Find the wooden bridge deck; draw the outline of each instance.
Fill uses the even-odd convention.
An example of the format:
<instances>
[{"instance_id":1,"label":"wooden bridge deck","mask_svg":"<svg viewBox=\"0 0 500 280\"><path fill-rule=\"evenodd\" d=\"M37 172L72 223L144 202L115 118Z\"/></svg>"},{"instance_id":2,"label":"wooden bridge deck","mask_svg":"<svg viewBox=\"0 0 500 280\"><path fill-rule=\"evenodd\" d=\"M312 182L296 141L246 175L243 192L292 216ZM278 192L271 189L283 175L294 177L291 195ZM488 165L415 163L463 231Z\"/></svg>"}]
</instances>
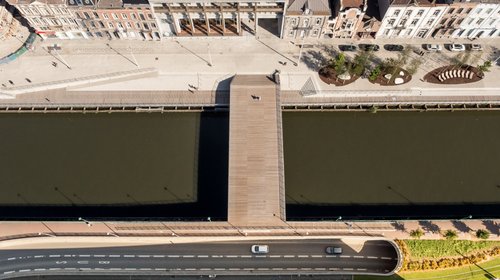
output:
<instances>
[{"instance_id":1,"label":"wooden bridge deck","mask_svg":"<svg viewBox=\"0 0 500 280\"><path fill-rule=\"evenodd\" d=\"M263 75L236 75L231 83L230 92L230 124L229 147L229 161L228 222L237 226L285 226L284 196L282 156L281 129L281 111L277 87L278 86Z\"/></svg>"}]
</instances>

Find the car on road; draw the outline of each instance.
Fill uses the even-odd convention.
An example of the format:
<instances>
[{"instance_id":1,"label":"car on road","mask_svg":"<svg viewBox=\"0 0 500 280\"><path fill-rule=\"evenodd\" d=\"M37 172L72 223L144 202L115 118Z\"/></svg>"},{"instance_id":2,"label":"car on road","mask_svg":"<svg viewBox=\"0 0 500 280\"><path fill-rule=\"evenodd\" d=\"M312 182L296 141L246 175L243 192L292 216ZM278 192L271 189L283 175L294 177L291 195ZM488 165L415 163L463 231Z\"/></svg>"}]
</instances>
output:
<instances>
[{"instance_id":1,"label":"car on road","mask_svg":"<svg viewBox=\"0 0 500 280\"><path fill-rule=\"evenodd\" d=\"M465 51L465 45L461 44L458 44L454 43L449 45L449 50L452 51L460 52L461 51Z\"/></svg>"},{"instance_id":2,"label":"car on road","mask_svg":"<svg viewBox=\"0 0 500 280\"><path fill-rule=\"evenodd\" d=\"M470 50L473 51L481 51L483 50L482 45L478 44L470 44L469 47Z\"/></svg>"},{"instance_id":3,"label":"car on road","mask_svg":"<svg viewBox=\"0 0 500 280\"><path fill-rule=\"evenodd\" d=\"M357 50L357 47L354 45L339 45L339 49L342 51L349 51L353 52Z\"/></svg>"},{"instance_id":4,"label":"car on road","mask_svg":"<svg viewBox=\"0 0 500 280\"><path fill-rule=\"evenodd\" d=\"M269 246L267 245L252 245L251 248L251 252L255 254L265 254L269 253Z\"/></svg>"},{"instance_id":5,"label":"car on road","mask_svg":"<svg viewBox=\"0 0 500 280\"><path fill-rule=\"evenodd\" d=\"M385 46L384 44L384 49L388 51L402 51L404 50L404 46L403 45L391 44L386 44Z\"/></svg>"},{"instance_id":6,"label":"car on road","mask_svg":"<svg viewBox=\"0 0 500 280\"><path fill-rule=\"evenodd\" d=\"M360 44L358 45L360 49L367 51L379 51L380 47L378 45L372 44Z\"/></svg>"},{"instance_id":7,"label":"car on road","mask_svg":"<svg viewBox=\"0 0 500 280\"><path fill-rule=\"evenodd\" d=\"M342 248L340 247L328 246L327 248L326 246L325 253L331 255L335 255L342 254Z\"/></svg>"},{"instance_id":8,"label":"car on road","mask_svg":"<svg viewBox=\"0 0 500 280\"><path fill-rule=\"evenodd\" d=\"M442 49L441 45L435 44L426 44L425 47L426 50L429 51L441 51Z\"/></svg>"}]
</instances>

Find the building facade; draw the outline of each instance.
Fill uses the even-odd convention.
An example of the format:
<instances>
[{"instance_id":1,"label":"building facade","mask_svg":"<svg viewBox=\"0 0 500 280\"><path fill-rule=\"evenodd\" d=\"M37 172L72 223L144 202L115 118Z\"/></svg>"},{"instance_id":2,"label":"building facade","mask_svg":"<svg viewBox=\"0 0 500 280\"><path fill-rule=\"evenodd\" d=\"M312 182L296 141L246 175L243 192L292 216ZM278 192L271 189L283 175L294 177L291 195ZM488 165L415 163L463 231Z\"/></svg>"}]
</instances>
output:
<instances>
[{"instance_id":1,"label":"building facade","mask_svg":"<svg viewBox=\"0 0 500 280\"><path fill-rule=\"evenodd\" d=\"M336 19L336 22L334 30L334 38L354 38L362 22L362 20L365 15L367 8L367 0L336 0L334 6L334 15Z\"/></svg>"},{"instance_id":2,"label":"building facade","mask_svg":"<svg viewBox=\"0 0 500 280\"><path fill-rule=\"evenodd\" d=\"M151 0L150 2L157 18L162 36L222 36L265 35L270 32L277 36L281 37L283 29L283 18L285 14L285 8L287 4L287 0L249 1L228 1L216 2L177 0Z\"/></svg>"},{"instance_id":3,"label":"building facade","mask_svg":"<svg viewBox=\"0 0 500 280\"><path fill-rule=\"evenodd\" d=\"M292 0L288 6L286 12L283 35L284 39L310 39L329 38L333 36L333 33L335 22L331 17L331 9L327 0Z\"/></svg>"},{"instance_id":4,"label":"building facade","mask_svg":"<svg viewBox=\"0 0 500 280\"><path fill-rule=\"evenodd\" d=\"M376 37L379 38L425 38L429 37L436 25L443 15L448 6L446 5L437 3L435 0L379 0L379 6L382 19L381 25Z\"/></svg>"},{"instance_id":5,"label":"building facade","mask_svg":"<svg viewBox=\"0 0 500 280\"><path fill-rule=\"evenodd\" d=\"M12 31L13 24L15 23L13 15L13 7L7 4L8 3L4 0L0 0L0 41L5 39L5 38L9 36Z\"/></svg>"},{"instance_id":6,"label":"building facade","mask_svg":"<svg viewBox=\"0 0 500 280\"><path fill-rule=\"evenodd\" d=\"M471 39L478 38L498 38L500 35L500 2L497 0L480 0L475 6L467 15L461 23L458 29L454 32L453 37L460 38L467 38Z\"/></svg>"},{"instance_id":7,"label":"building facade","mask_svg":"<svg viewBox=\"0 0 500 280\"><path fill-rule=\"evenodd\" d=\"M451 38L455 36L460 30L460 26L469 14L477 4L478 0L441 0L440 3L446 4L447 7L442 16L431 32L431 37L436 38Z\"/></svg>"},{"instance_id":8,"label":"building facade","mask_svg":"<svg viewBox=\"0 0 500 280\"><path fill-rule=\"evenodd\" d=\"M68 39L81 38L85 38L85 34L78 25L73 15L66 5L66 0L8 0L9 3L14 6L29 23L38 35L45 39L50 38Z\"/></svg>"},{"instance_id":9,"label":"building facade","mask_svg":"<svg viewBox=\"0 0 500 280\"><path fill-rule=\"evenodd\" d=\"M148 2L143 0L99 0L95 3L91 0L68 0L68 6L75 15L78 24L85 32L86 38L107 39L121 39L144 40L161 40L160 32L154 15Z\"/></svg>"}]
</instances>

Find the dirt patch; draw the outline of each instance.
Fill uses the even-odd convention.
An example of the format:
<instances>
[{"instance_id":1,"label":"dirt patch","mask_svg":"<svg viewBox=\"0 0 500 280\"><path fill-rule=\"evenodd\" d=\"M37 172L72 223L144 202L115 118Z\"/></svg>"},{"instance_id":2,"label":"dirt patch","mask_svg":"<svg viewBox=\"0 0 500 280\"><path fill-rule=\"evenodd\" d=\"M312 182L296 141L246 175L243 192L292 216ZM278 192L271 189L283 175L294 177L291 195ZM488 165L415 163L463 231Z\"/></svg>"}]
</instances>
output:
<instances>
[{"instance_id":1,"label":"dirt patch","mask_svg":"<svg viewBox=\"0 0 500 280\"><path fill-rule=\"evenodd\" d=\"M396 69L392 68L388 68L384 69L381 69L381 72L379 76L374 80L373 81L369 80L370 82L374 84L378 84L384 86L396 86L408 83L410 80L411 82L412 76L405 69L399 68ZM395 83L397 77L403 79L403 82L398 84Z\"/></svg>"},{"instance_id":2,"label":"dirt patch","mask_svg":"<svg viewBox=\"0 0 500 280\"><path fill-rule=\"evenodd\" d=\"M330 84L334 84L336 86L344 86L352 83L357 80L360 76L354 74L350 74L351 78L347 80L341 79L340 79L335 71L335 70L330 67L326 66L327 67L322 67L318 72L320 79L324 82L330 85Z\"/></svg>"}]
</instances>

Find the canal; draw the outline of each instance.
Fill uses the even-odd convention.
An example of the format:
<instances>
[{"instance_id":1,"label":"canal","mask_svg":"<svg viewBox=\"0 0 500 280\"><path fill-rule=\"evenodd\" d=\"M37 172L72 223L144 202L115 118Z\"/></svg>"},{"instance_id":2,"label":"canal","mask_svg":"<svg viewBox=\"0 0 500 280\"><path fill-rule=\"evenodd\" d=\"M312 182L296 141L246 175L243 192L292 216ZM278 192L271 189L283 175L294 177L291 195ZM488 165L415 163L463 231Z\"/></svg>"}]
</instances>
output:
<instances>
[{"instance_id":1,"label":"canal","mask_svg":"<svg viewBox=\"0 0 500 280\"><path fill-rule=\"evenodd\" d=\"M183 220L211 218L225 220L227 210L227 174L229 121L227 113L104 113L98 114L0 114L0 219L54 218L71 219L82 216L98 219L118 218ZM366 112L283 112L285 175L288 218L292 220L350 218L361 219L435 217L497 217L500 212L500 144L500 112L461 111L457 112L380 112L373 114Z\"/></svg>"}]
</instances>

